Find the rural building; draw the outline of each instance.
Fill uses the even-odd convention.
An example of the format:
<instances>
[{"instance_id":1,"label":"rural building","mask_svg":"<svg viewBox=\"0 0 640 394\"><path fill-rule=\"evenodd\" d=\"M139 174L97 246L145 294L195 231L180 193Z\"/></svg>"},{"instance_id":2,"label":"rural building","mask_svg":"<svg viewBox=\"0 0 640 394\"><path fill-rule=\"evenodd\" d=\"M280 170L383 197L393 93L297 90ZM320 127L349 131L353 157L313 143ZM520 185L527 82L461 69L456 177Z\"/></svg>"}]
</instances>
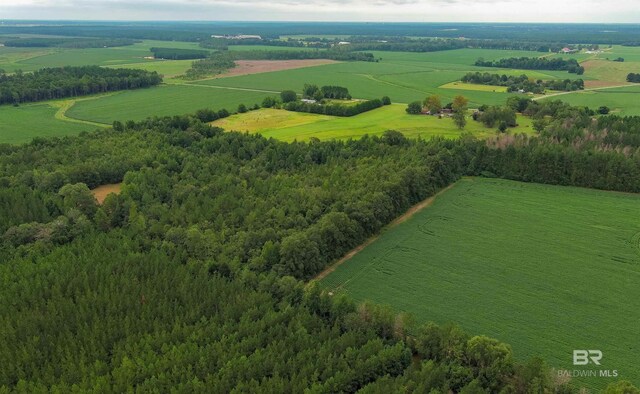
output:
<instances>
[{"instance_id":1,"label":"rural building","mask_svg":"<svg viewBox=\"0 0 640 394\"><path fill-rule=\"evenodd\" d=\"M312 99L301 99L301 102L308 104L316 104L317 102L316 100Z\"/></svg>"},{"instance_id":2,"label":"rural building","mask_svg":"<svg viewBox=\"0 0 640 394\"><path fill-rule=\"evenodd\" d=\"M255 39L262 40L261 36L259 35L211 35L211 38L227 39L231 40L236 39Z\"/></svg>"},{"instance_id":3,"label":"rural building","mask_svg":"<svg viewBox=\"0 0 640 394\"><path fill-rule=\"evenodd\" d=\"M566 53L564 54L579 52L575 49L573 49L567 47L563 48L560 52L563 53Z\"/></svg>"}]
</instances>

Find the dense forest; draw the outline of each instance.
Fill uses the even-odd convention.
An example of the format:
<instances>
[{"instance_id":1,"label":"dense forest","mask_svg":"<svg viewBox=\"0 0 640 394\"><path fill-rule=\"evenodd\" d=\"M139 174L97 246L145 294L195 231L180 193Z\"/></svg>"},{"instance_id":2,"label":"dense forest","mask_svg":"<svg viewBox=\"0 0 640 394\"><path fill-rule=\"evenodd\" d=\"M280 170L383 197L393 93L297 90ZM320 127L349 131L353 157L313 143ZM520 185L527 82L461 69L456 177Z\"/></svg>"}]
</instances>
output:
<instances>
[{"instance_id":1,"label":"dense forest","mask_svg":"<svg viewBox=\"0 0 640 394\"><path fill-rule=\"evenodd\" d=\"M263 39L294 35L337 36L394 36L459 38L509 40L554 45L559 42L570 44L597 43L604 44L632 44L637 42L640 29L636 24L559 24L511 23L502 24L488 23L398 23L314 22L144 22L59 22L38 21L38 24L14 24L6 21L0 28L0 34L42 34L81 37L120 37L169 41L183 41L198 42L210 39L212 34L223 35L236 35L241 34L260 35Z\"/></svg>"},{"instance_id":2,"label":"dense forest","mask_svg":"<svg viewBox=\"0 0 640 394\"><path fill-rule=\"evenodd\" d=\"M515 69L538 70L551 70L555 71L559 70L563 70L580 75L584 74L584 68L574 59L566 59L555 58L551 59L547 58L535 58L521 57L519 58L508 58L495 61L486 61L483 59L478 59L475 64L476 66L485 67L491 67Z\"/></svg>"},{"instance_id":3,"label":"dense forest","mask_svg":"<svg viewBox=\"0 0 640 394\"><path fill-rule=\"evenodd\" d=\"M104 68L97 66L82 66L78 67L46 68L30 73L17 72L11 75L0 73L0 104L15 104L79 96L121 90L144 88L156 85L162 82L162 77L155 72L136 69L118 69Z\"/></svg>"},{"instance_id":4,"label":"dense forest","mask_svg":"<svg viewBox=\"0 0 640 394\"><path fill-rule=\"evenodd\" d=\"M149 49L153 54L155 58L160 59L180 60L199 59L203 59L209 56L211 52L204 50L191 49L171 48L157 47L153 47Z\"/></svg>"},{"instance_id":5,"label":"dense forest","mask_svg":"<svg viewBox=\"0 0 640 394\"><path fill-rule=\"evenodd\" d=\"M49 47L72 48L78 49L85 48L94 48L115 47L132 45L139 41L127 38L43 38L16 38L7 40L2 43L8 47Z\"/></svg>"},{"instance_id":6,"label":"dense forest","mask_svg":"<svg viewBox=\"0 0 640 394\"><path fill-rule=\"evenodd\" d=\"M538 137L504 135L486 142L467 136L457 140L409 140L396 131L357 140L287 144L255 135L225 132L201 122L219 114L207 109L195 115L122 123L109 130L62 138L38 139L24 146L0 145L0 262L0 366L0 386L11 391L128 391L285 392L362 392L577 393L576 387L550 379L549 367L539 358L518 364L509 345L481 336L471 336L455 326L415 325L410 317L372 304L357 305L343 297L323 293L314 283L303 283L413 205L465 175L501 176L509 179L640 192L640 118L592 117L584 110L561 103L518 100L527 115L543 122ZM97 205L88 188L122 181L122 192Z\"/></svg>"},{"instance_id":7,"label":"dense forest","mask_svg":"<svg viewBox=\"0 0 640 394\"><path fill-rule=\"evenodd\" d=\"M476 72L470 72L463 76L461 81L467 83L497 86L506 86L508 92L528 92L536 94L543 94L548 89L559 91L575 91L584 89L584 82L582 79L572 80L568 79L562 80L534 80L526 75L514 76Z\"/></svg>"}]
</instances>

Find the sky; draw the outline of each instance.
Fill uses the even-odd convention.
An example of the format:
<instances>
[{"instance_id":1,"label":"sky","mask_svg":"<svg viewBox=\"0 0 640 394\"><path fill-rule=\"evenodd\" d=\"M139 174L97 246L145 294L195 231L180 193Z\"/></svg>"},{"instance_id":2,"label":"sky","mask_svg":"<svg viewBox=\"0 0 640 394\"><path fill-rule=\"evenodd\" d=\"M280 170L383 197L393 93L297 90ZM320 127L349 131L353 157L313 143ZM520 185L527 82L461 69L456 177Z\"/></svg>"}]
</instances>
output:
<instances>
[{"instance_id":1,"label":"sky","mask_svg":"<svg viewBox=\"0 0 640 394\"><path fill-rule=\"evenodd\" d=\"M133 20L188 20L211 21L323 21L420 22L545 22L576 23L580 22L609 23L640 23L640 8L637 4L638 0L620 0L609 2L598 0L382 0L163 0L0 0L0 19Z\"/></svg>"}]
</instances>

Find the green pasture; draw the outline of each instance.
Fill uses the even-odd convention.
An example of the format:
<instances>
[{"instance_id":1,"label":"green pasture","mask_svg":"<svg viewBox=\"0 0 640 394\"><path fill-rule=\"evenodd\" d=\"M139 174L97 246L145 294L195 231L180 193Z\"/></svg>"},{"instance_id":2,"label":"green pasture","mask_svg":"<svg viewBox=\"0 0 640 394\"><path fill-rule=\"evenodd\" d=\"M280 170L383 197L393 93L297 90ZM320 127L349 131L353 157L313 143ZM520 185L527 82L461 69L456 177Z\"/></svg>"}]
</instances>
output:
<instances>
[{"instance_id":1,"label":"green pasture","mask_svg":"<svg viewBox=\"0 0 640 394\"><path fill-rule=\"evenodd\" d=\"M221 109L225 108L231 112L235 112L239 104L250 106L261 103L264 98L272 94L261 92L213 88L208 86L186 85L163 85L152 88L119 92L96 100L90 100L79 102L67 112L67 116L72 118L101 123L110 124L115 120L142 120L151 116L170 116L194 113L198 109L204 108Z\"/></svg>"},{"instance_id":2,"label":"green pasture","mask_svg":"<svg viewBox=\"0 0 640 394\"><path fill-rule=\"evenodd\" d=\"M543 99L546 100L561 100L575 106L586 106L595 109L601 106L607 106L611 109L613 113L632 116L633 115L640 116L640 103L638 99L640 96L640 85L631 85L628 87L612 88L587 91L582 91L558 95Z\"/></svg>"},{"instance_id":3,"label":"green pasture","mask_svg":"<svg viewBox=\"0 0 640 394\"><path fill-rule=\"evenodd\" d=\"M557 369L594 369L572 365L573 349L600 349L604 355L601 366L595 369L617 370L620 378L640 384L638 360L640 325L640 310L634 301L640 297L640 225L637 219L640 195L627 194L568 187L522 183L504 180L475 178L461 180L451 189L436 198L435 202L405 222L384 232L379 238L322 280L321 284L332 293L347 293L356 299L388 304L398 311L410 312L421 322L456 322L469 332L497 338L511 344L518 359L541 356ZM577 380L594 388L605 387L613 378Z\"/></svg>"},{"instance_id":4,"label":"green pasture","mask_svg":"<svg viewBox=\"0 0 640 394\"><path fill-rule=\"evenodd\" d=\"M28 142L37 137L63 136L76 134L82 131L95 130L97 127L89 125L71 122L56 118L56 114L58 109L46 103L36 104L23 105L18 107L8 106L0 106L0 144L4 143L15 144Z\"/></svg>"},{"instance_id":5,"label":"green pasture","mask_svg":"<svg viewBox=\"0 0 640 394\"><path fill-rule=\"evenodd\" d=\"M421 115L408 115L405 111L406 105L396 104L380 108L350 117L340 117L303 113L274 109L263 109L235 115L213 122L213 125L221 127L229 131L246 131L285 141L304 141L314 137L322 140L359 138L366 134L373 135L380 135L387 130L394 130L402 132L406 137L428 139L438 135L448 138L455 138L464 133L471 133L480 138L488 137L494 135L498 130L484 127L481 123L473 121L469 116L467 125L464 130L459 130L455 125L452 119ZM518 117L519 127L510 130L511 132L534 133L529 117Z\"/></svg>"}]
</instances>

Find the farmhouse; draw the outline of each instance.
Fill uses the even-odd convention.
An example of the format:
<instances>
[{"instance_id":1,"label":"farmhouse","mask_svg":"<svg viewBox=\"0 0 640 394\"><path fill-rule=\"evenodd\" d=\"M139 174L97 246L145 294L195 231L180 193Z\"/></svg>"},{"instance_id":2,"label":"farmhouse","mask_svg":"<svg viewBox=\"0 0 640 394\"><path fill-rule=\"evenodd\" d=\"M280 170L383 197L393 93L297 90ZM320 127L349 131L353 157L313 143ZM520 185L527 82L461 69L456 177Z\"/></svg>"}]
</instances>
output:
<instances>
[{"instance_id":1,"label":"farmhouse","mask_svg":"<svg viewBox=\"0 0 640 394\"><path fill-rule=\"evenodd\" d=\"M564 47L560 52L566 54L579 52L575 49L573 49L566 47Z\"/></svg>"},{"instance_id":2,"label":"farmhouse","mask_svg":"<svg viewBox=\"0 0 640 394\"><path fill-rule=\"evenodd\" d=\"M301 102L308 104L316 104L317 102L316 100L312 99L307 99L303 98L302 100L301 98Z\"/></svg>"}]
</instances>

